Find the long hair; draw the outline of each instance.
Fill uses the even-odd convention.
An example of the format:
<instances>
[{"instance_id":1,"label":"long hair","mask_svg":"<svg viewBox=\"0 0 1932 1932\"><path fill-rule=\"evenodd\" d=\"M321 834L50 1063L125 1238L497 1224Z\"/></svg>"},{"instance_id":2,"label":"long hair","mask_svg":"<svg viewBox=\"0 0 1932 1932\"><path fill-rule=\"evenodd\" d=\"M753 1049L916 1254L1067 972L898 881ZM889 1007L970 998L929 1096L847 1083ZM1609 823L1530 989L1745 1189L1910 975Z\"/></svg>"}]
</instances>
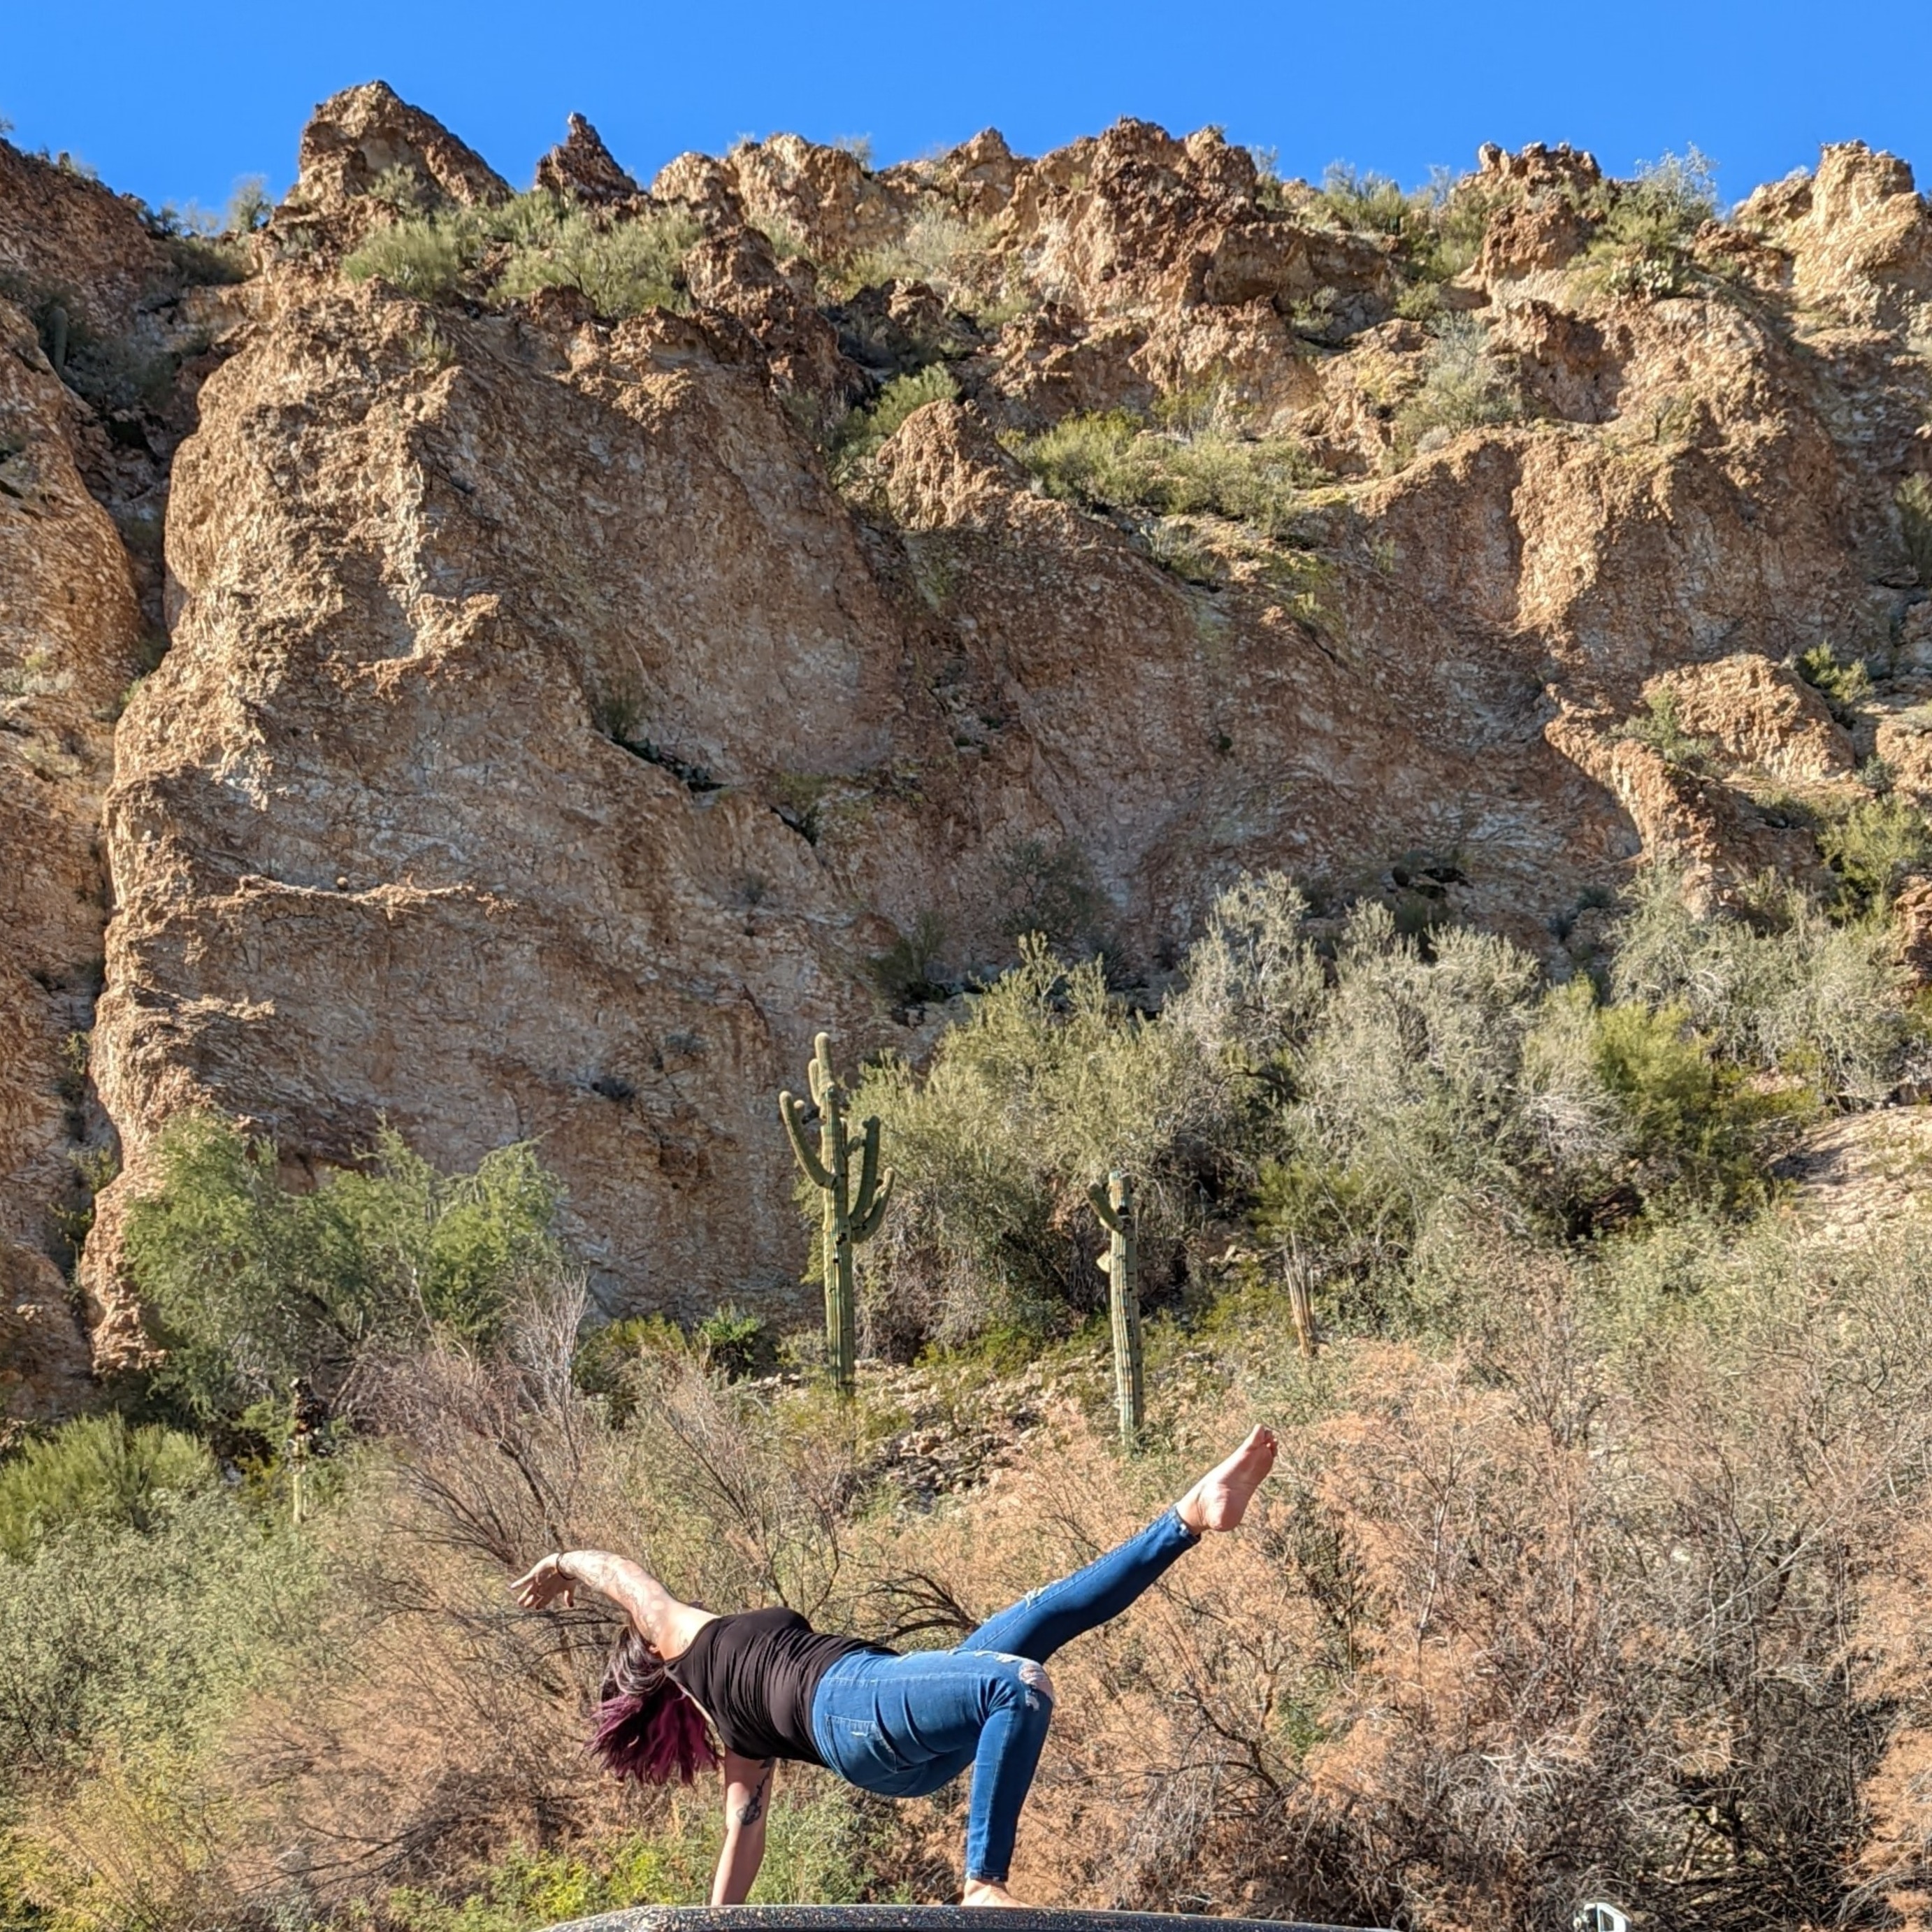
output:
<instances>
[{"instance_id":1,"label":"long hair","mask_svg":"<svg viewBox=\"0 0 1932 1932\"><path fill-rule=\"evenodd\" d=\"M587 1748L616 1776L662 1785L675 1776L688 1785L699 1769L710 1769L719 1762L704 1714L674 1682L656 1648L628 1628L614 1645L602 1684L595 1732Z\"/></svg>"}]
</instances>

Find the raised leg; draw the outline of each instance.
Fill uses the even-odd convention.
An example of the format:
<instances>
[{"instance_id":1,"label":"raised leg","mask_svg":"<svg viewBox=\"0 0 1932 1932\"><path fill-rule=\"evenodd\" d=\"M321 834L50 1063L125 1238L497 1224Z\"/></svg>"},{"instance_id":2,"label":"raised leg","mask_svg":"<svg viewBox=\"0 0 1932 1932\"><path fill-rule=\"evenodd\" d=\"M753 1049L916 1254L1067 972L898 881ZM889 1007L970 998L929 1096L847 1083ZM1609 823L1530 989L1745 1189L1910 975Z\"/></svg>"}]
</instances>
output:
<instances>
[{"instance_id":1,"label":"raised leg","mask_svg":"<svg viewBox=\"0 0 1932 1932\"><path fill-rule=\"evenodd\" d=\"M996 1652L1046 1663L1063 1644L1121 1613L1206 1532L1231 1530L1238 1526L1256 1489L1272 1466L1276 1448L1271 1432L1258 1427L1233 1456L1200 1479L1180 1501L1136 1537L1064 1579L1037 1590L990 1619L956 1646L959 1652Z\"/></svg>"}]
</instances>

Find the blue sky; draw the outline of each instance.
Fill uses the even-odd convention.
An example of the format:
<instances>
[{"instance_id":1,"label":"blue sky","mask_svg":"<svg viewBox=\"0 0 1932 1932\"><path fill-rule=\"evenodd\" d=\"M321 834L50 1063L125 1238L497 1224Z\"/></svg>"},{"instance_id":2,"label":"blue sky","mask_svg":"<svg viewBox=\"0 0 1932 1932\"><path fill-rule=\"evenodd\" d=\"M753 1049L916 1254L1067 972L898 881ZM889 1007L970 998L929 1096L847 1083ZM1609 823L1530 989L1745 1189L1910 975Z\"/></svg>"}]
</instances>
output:
<instances>
[{"instance_id":1,"label":"blue sky","mask_svg":"<svg viewBox=\"0 0 1932 1932\"><path fill-rule=\"evenodd\" d=\"M1717 162L1726 197L1814 161L1820 142L1858 137L1906 156L1932 187L1932 0L1847 0L1838 5L1496 1L1484 4L1268 4L1215 0L894 6L597 0L538 8L488 0L340 0L302 8L214 0L186 10L105 0L76 11L10 0L0 50L0 108L22 146L74 152L112 184L148 199L220 206L238 176L263 173L278 193L291 178L298 131L314 104L340 86L378 76L435 115L520 186L572 109L586 113L640 178L676 153L789 128L816 139L868 134L881 162L920 154L996 124L1020 152L1036 153L1129 113L1181 130L1214 121L1236 140L1277 150L1283 172L1316 176L1337 158L1418 182L1434 163L1467 168L1480 141L1571 140L1616 171L1694 142Z\"/></svg>"}]
</instances>

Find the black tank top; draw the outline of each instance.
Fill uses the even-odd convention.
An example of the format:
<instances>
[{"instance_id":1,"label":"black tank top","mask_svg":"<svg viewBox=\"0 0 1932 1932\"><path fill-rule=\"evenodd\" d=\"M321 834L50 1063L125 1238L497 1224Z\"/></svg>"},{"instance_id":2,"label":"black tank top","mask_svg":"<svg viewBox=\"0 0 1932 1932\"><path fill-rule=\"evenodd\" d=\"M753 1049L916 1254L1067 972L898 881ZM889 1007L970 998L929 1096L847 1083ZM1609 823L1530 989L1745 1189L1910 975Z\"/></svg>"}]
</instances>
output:
<instances>
[{"instance_id":1,"label":"black tank top","mask_svg":"<svg viewBox=\"0 0 1932 1932\"><path fill-rule=\"evenodd\" d=\"M710 1718L726 1750L754 1760L782 1758L822 1764L812 1734L811 1717L814 1692L827 1668L854 1651L892 1655L881 1646L847 1637L815 1632L806 1618L790 1610L778 1608L718 1617L702 1626L688 1647L665 1666L674 1681L695 1700Z\"/></svg>"}]
</instances>

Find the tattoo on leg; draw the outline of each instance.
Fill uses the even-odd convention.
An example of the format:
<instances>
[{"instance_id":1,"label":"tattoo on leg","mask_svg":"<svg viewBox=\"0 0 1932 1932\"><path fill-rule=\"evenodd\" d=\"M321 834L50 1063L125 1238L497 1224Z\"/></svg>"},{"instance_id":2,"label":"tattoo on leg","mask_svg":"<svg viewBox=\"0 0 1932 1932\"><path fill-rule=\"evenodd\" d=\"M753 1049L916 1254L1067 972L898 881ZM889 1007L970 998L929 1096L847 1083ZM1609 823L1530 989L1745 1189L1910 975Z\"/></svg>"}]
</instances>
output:
<instances>
[{"instance_id":1,"label":"tattoo on leg","mask_svg":"<svg viewBox=\"0 0 1932 1932\"><path fill-rule=\"evenodd\" d=\"M762 1761L761 1775L746 1802L737 1811L736 1821L740 1826L748 1826L757 1822L763 1814L766 1790L775 1760L768 1759Z\"/></svg>"}]
</instances>

